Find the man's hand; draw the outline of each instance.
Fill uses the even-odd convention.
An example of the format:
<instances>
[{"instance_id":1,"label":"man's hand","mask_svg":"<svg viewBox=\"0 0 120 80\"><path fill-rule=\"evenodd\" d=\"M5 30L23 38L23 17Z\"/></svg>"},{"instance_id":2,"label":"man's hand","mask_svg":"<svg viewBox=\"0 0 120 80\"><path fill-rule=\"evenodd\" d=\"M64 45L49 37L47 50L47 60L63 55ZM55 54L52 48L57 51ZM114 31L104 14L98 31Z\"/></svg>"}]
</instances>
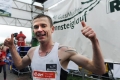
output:
<instances>
[{"instance_id":1,"label":"man's hand","mask_svg":"<svg viewBox=\"0 0 120 80\"><path fill-rule=\"evenodd\" d=\"M11 34L11 38L9 38L5 39L4 44L6 46L10 48L14 45L14 36L15 35Z\"/></svg>"},{"instance_id":2,"label":"man's hand","mask_svg":"<svg viewBox=\"0 0 120 80\"><path fill-rule=\"evenodd\" d=\"M81 31L84 36L88 38L92 41L92 40L96 39L96 35L94 31L93 31L91 27L87 26L85 22L83 20L81 23L83 27Z\"/></svg>"}]
</instances>

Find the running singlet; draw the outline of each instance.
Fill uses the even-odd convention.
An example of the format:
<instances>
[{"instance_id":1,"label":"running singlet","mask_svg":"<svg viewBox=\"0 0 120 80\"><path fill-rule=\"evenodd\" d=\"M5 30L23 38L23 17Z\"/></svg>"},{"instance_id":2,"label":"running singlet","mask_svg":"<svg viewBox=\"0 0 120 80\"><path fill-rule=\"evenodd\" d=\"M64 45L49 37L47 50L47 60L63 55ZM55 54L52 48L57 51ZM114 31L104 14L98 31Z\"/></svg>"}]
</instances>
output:
<instances>
[{"instance_id":1,"label":"running singlet","mask_svg":"<svg viewBox=\"0 0 120 80\"><path fill-rule=\"evenodd\" d=\"M33 80L67 80L67 73L68 73L66 69L62 68L62 67L59 60L58 55L58 48L59 44L57 43L55 43L55 44L51 51L48 55L43 57L39 56L39 52L38 54L39 50L39 47L41 46L37 46L36 50L34 52L31 64L32 72Z\"/></svg>"}]
</instances>

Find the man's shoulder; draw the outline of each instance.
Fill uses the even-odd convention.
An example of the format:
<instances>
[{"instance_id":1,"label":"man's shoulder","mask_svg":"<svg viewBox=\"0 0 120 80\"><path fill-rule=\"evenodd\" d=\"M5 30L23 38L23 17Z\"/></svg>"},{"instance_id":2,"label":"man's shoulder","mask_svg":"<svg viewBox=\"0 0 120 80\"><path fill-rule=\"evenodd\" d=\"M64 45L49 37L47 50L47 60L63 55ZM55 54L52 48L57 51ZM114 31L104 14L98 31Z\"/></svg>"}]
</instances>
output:
<instances>
[{"instance_id":1,"label":"man's shoulder","mask_svg":"<svg viewBox=\"0 0 120 80\"><path fill-rule=\"evenodd\" d=\"M75 50L73 47L65 45L61 45L61 43L58 48L58 50L66 51L71 50Z\"/></svg>"},{"instance_id":2,"label":"man's shoulder","mask_svg":"<svg viewBox=\"0 0 120 80\"><path fill-rule=\"evenodd\" d=\"M27 55L29 55L31 58L33 56L35 49L36 51L37 45L36 47L32 47L28 50Z\"/></svg>"},{"instance_id":3,"label":"man's shoulder","mask_svg":"<svg viewBox=\"0 0 120 80\"><path fill-rule=\"evenodd\" d=\"M59 50L60 52L71 53L73 54L74 52L75 54L78 53L75 48L74 48L70 46L63 45L59 45L58 51Z\"/></svg>"},{"instance_id":4,"label":"man's shoulder","mask_svg":"<svg viewBox=\"0 0 120 80\"><path fill-rule=\"evenodd\" d=\"M60 44L58 47L58 50L67 50L68 48L68 46Z\"/></svg>"},{"instance_id":5,"label":"man's shoulder","mask_svg":"<svg viewBox=\"0 0 120 80\"><path fill-rule=\"evenodd\" d=\"M30 51L33 51L39 46L34 46L36 47L32 47L28 50Z\"/></svg>"}]
</instances>

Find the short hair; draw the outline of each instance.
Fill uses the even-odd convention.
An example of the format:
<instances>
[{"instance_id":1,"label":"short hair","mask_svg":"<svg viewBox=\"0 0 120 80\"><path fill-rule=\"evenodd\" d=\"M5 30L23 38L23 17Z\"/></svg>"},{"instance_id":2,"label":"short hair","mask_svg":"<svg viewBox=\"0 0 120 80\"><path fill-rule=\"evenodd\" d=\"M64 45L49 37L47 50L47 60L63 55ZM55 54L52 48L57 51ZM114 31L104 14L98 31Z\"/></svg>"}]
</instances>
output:
<instances>
[{"instance_id":1,"label":"short hair","mask_svg":"<svg viewBox=\"0 0 120 80\"><path fill-rule=\"evenodd\" d=\"M35 16L33 20L37 19L38 18L44 17L48 18L49 22L50 22L50 26L53 26L53 22L51 17L47 15L43 14L39 14Z\"/></svg>"}]
</instances>

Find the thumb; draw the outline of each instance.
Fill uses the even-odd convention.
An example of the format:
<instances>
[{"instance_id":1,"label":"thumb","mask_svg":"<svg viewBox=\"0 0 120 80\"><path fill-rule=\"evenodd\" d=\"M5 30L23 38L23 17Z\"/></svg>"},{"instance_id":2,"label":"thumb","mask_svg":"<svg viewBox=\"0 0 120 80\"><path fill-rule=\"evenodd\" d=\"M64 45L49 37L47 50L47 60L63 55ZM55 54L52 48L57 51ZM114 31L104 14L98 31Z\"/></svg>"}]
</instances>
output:
<instances>
[{"instance_id":1,"label":"thumb","mask_svg":"<svg viewBox=\"0 0 120 80\"><path fill-rule=\"evenodd\" d=\"M81 21L81 24L84 28L86 25L87 24L83 21Z\"/></svg>"},{"instance_id":2,"label":"thumb","mask_svg":"<svg viewBox=\"0 0 120 80\"><path fill-rule=\"evenodd\" d=\"M13 42L14 38L14 34L11 34L11 39Z\"/></svg>"}]
</instances>

